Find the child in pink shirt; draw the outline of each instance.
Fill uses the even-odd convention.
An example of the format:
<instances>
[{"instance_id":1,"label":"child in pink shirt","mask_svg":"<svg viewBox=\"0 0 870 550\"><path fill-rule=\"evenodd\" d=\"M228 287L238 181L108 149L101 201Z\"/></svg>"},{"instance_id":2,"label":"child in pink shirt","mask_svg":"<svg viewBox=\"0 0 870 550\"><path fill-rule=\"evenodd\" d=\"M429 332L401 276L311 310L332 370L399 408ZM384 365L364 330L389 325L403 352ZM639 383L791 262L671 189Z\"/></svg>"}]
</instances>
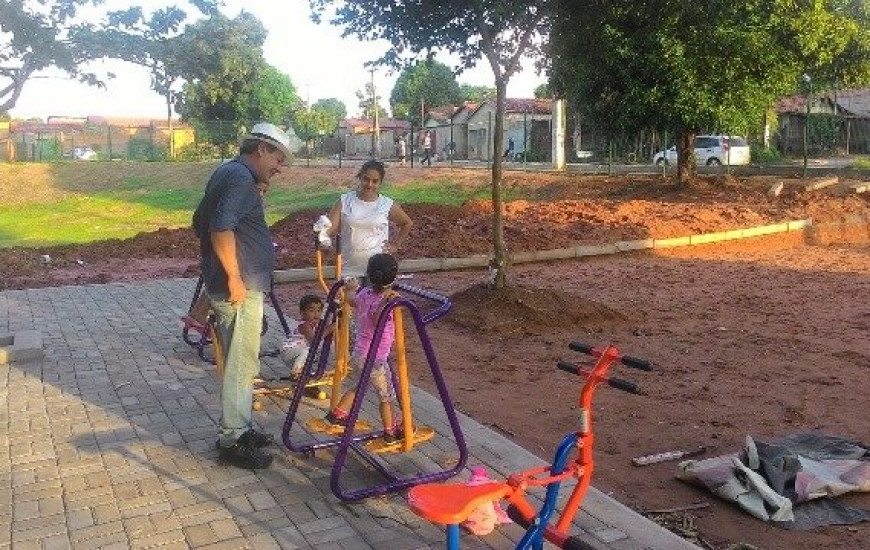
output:
<instances>
[{"instance_id":1,"label":"child in pink shirt","mask_svg":"<svg viewBox=\"0 0 870 550\"><path fill-rule=\"evenodd\" d=\"M357 326L357 331L351 360L355 373L360 372L372 345L376 324L386 304L398 295L391 287L397 277L398 265L396 261L390 254L380 253L372 256L368 261L366 275L368 286L360 287L355 280L350 280L346 285L347 300L353 308ZM390 367L387 360L395 337L393 315L391 311L387 320L375 354L375 358L370 381L377 391L380 399L379 409L384 428L384 442L388 444L397 443L401 437L401 431L397 424L392 405L395 395ZM326 415L325 420L332 425L344 426L350 408L355 397L355 390L347 390L340 399L336 407Z\"/></svg>"}]
</instances>

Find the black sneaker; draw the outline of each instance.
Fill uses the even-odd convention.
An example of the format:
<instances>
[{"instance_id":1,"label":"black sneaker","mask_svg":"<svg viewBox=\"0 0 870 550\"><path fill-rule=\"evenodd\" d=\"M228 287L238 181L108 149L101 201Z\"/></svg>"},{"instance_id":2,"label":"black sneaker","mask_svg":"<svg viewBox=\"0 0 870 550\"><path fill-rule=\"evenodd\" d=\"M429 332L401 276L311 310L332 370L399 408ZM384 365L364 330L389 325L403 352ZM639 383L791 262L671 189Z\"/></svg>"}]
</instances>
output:
<instances>
[{"instance_id":1,"label":"black sneaker","mask_svg":"<svg viewBox=\"0 0 870 550\"><path fill-rule=\"evenodd\" d=\"M347 426L347 418L340 418L334 415L333 412L329 412L324 418L325 422L334 426L338 426L345 427Z\"/></svg>"},{"instance_id":2,"label":"black sneaker","mask_svg":"<svg viewBox=\"0 0 870 550\"><path fill-rule=\"evenodd\" d=\"M219 459L232 465L240 468L249 469L264 469L269 467L273 460L273 456L254 446L242 444L242 442L238 441L230 447L220 447L219 452Z\"/></svg>"},{"instance_id":3,"label":"black sneaker","mask_svg":"<svg viewBox=\"0 0 870 550\"><path fill-rule=\"evenodd\" d=\"M252 446L256 448L268 447L274 443L274 436L270 434L267 434L251 429L238 438L237 442L240 442L244 445ZM216 442L215 446L218 451L222 449L219 438Z\"/></svg>"},{"instance_id":4,"label":"black sneaker","mask_svg":"<svg viewBox=\"0 0 870 550\"><path fill-rule=\"evenodd\" d=\"M239 437L238 442L243 444L252 446L258 448L266 447L274 444L275 439L273 435L257 431L258 430L250 429L243 434L243 435Z\"/></svg>"}]
</instances>

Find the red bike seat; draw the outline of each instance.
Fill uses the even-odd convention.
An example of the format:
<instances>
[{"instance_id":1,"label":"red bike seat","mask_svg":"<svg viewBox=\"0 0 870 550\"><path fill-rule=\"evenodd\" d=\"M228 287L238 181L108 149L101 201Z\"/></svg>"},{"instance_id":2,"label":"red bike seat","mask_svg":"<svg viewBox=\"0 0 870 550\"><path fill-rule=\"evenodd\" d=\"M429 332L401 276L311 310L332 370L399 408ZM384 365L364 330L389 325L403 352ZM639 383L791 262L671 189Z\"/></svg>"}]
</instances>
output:
<instances>
[{"instance_id":1,"label":"red bike seat","mask_svg":"<svg viewBox=\"0 0 870 550\"><path fill-rule=\"evenodd\" d=\"M411 488L408 495L410 508L417 514L434 522L446 525L458 524L467 519L478 506L485 503L500 499L507 495L512 490L507 484L494 482L475 486L470 486L463 484L429 484L419 485Z\"/></svg>"}]
</instances>

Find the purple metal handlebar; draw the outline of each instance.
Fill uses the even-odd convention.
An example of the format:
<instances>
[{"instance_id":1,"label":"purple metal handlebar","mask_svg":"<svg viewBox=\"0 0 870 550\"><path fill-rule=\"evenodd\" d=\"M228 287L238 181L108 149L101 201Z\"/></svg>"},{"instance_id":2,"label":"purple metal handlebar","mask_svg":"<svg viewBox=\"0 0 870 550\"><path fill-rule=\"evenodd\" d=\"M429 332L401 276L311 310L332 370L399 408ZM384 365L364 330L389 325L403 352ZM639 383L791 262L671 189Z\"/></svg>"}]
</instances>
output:
<instances>
[{"instance_id":1,"label":"purple metal handlebar","mask_svg":"<svg viewBox=\"0 0 870 550\"><path fill-rule=\"evenodd\" d=\"M438 294L406 285L401 285L403 291L438 302L440 306L424 318L414 302L406 298L396 298L387 303L376 324L372 343L361 371L355 399L347 418L348 427L342 436L322 441L294 442L291 438L291 429L295 421L305 384L312 375L310 369L314 354L309 354L301 377L292 396L282 432L282 441L289 450L311 455L317 449L337 447L331 477L331 488L338 498L345 501L355 501L377 495L400 491L417 484L445 480L458 474L464 467L468 458L468 450L459 422L425 326L427 322L444 315L450 308L450 301ZM359 435L355 434L353 429L359 416L378 348L388 317L398 306L408 311L413 321L458 448L459 458L454 467L440 472L428 473L400 479L388 469L385 463L364 449L359 443L382 436L382 431L375 431ZM354 450L360 458L382 474L389 482L354 491L346 491L341 487L340 478L349 450ZM321 339L330 316L335 316L339 306L335 298L344 281L337 281L331 288L327 297L327 312L315 331L314 341ZM319 371L324 367L328 350L326 346L331 342L324 342Z\"/></svg>"}]
</instances>

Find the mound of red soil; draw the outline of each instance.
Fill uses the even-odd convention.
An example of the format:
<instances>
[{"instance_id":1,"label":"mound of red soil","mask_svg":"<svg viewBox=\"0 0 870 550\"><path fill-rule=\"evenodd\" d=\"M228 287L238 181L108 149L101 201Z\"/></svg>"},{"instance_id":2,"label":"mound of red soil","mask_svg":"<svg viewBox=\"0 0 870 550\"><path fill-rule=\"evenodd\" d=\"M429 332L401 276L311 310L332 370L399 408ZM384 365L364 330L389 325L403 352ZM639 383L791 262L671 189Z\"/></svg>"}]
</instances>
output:
<instances>
[{"instance_id":1,"label":"mound of red soil","mask_svg":"<svg viewBox=\"0 0 870 550\"><path fill-rule=\"evenodd\" d=\"M613 310L606 306L562 290L530 287L513 284L501 289L494 289L485 284L479 283L453 294L451 300L453 307L445 320L467 330L486 334L496 338L523 337L538 333L543 329L577 329L598 332L605 326L625 323L629 319L627 315Z\"/></svg>"},{"instance_id":2,"label":"mound of red soil","mask_svg":"<svg viewBox=\"0 0 870 550\"><path fill-rule=\"evenodd\" d=\"M798 181L791 183L779 198L769 198L766 193L771 178L736 179L727 177L701 179L685 188L657 178L633 176L619 178L575 177L556 174L531 174L506 177L506 187L518 186L533 199L509 201L504 204L504 234L508 252L560 248L581 244L594 244L646 238L664 238L741 228L801 218L836 219L868 210L867 198L843 194L843 186L810 193L803 192ZM191 229L161 229L124 240L108 240L91 244L1 250L0 288L24 288L196 275L199 246ZM404 205L416 224L405 249L401 253L402 258L449 257L491 253L492 206L489 200L476 200L459 207L423 204ZM275 241L279 244L278 269L306 267L313 264L313 240L310 228L321 211L302 211L277 222L272 228Z\"/></svg>"}]
</instances>

